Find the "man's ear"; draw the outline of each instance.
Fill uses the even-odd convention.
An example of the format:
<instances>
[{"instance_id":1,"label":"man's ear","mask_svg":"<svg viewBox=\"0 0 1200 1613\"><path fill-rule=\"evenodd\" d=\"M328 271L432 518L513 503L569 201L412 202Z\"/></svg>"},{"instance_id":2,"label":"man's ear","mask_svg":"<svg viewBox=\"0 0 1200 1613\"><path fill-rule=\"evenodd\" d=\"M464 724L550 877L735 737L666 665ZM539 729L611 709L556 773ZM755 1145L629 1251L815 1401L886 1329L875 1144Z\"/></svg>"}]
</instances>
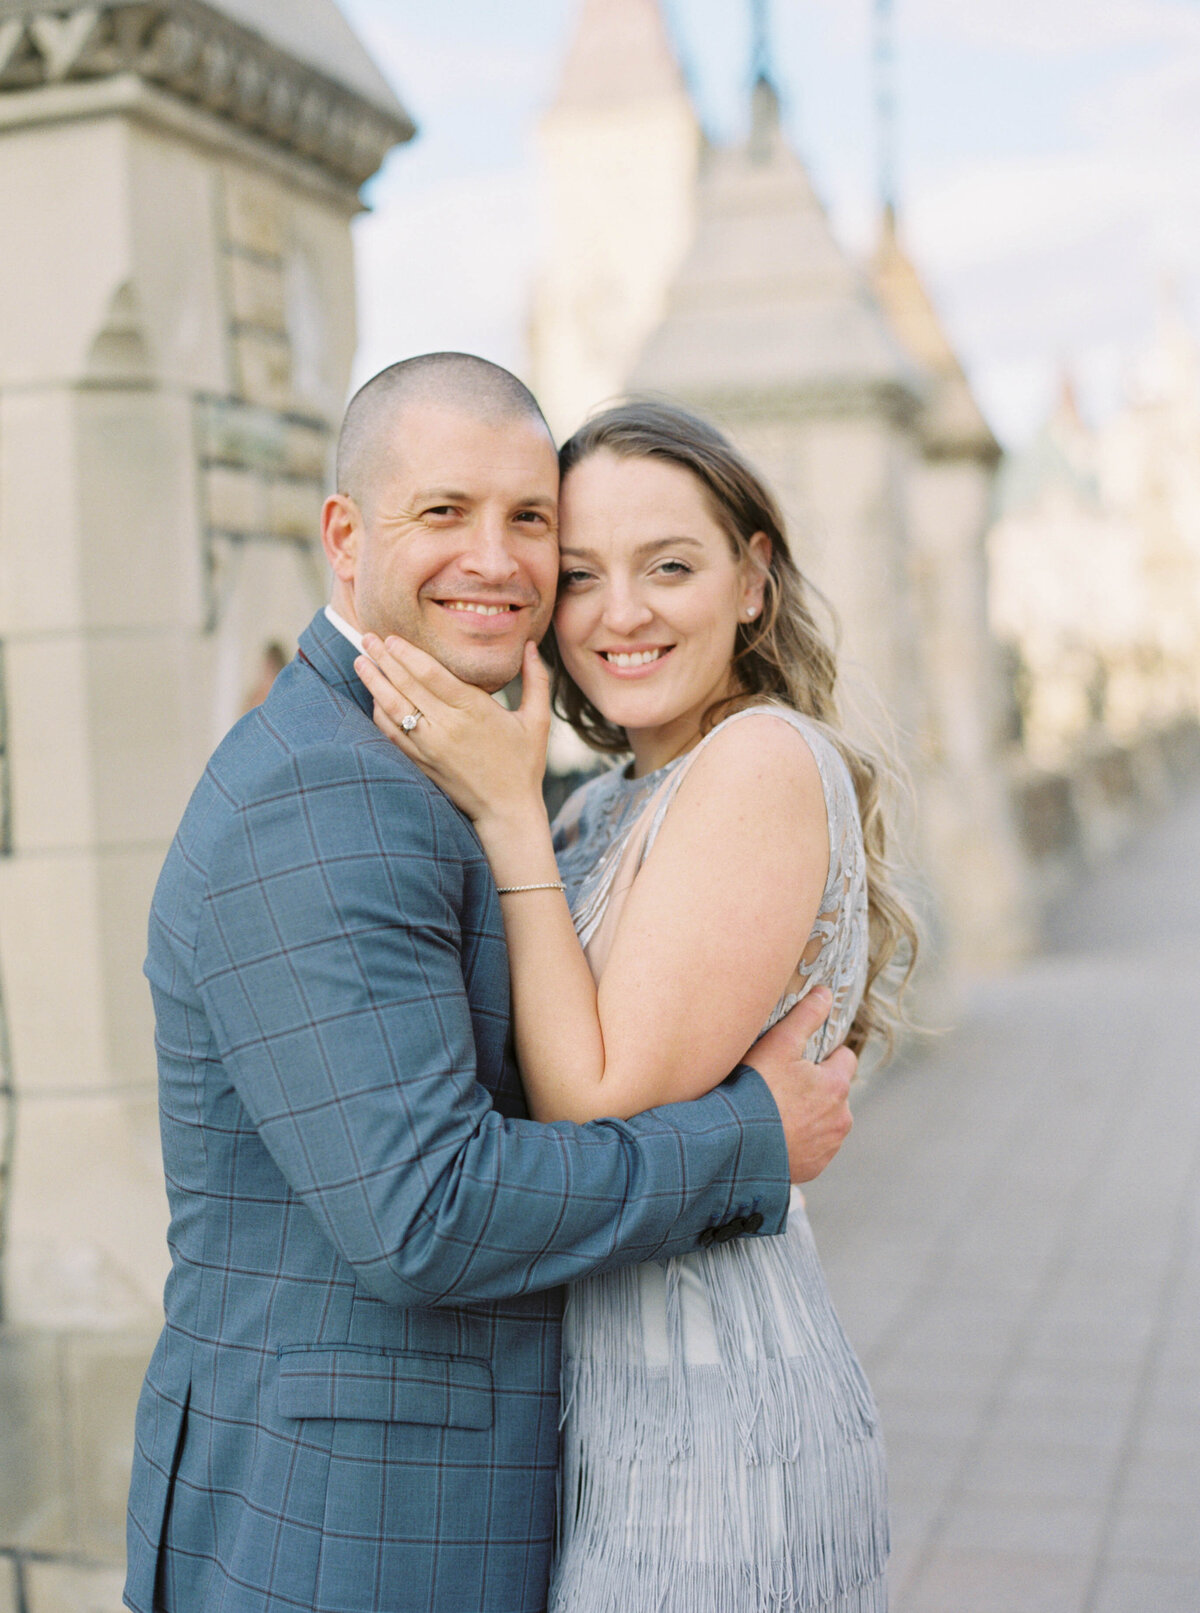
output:
<instances>
[{"instance_id":1,"label":"man's ear","mask_svg":"<svg viewBox=\"0 0 1200 1613\"><path fill-rule=\"evenodd\" d=\"M348 585L352 585L355 577L362 519L360 510L354 500L343 494L336 494L329 497L323 505L321 531L323 547L335 578Z\"/></svg>"}]
</instances>

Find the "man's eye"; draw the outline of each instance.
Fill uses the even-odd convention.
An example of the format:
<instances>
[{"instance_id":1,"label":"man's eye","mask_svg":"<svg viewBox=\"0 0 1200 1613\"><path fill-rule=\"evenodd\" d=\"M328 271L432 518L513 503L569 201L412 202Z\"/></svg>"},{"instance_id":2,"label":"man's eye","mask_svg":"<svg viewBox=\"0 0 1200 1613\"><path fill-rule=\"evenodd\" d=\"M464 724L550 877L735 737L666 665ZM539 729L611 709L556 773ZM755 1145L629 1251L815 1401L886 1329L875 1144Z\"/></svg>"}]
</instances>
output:
<instances>
[{"instance_id":1,"label":"man's eye","mask_svg":"<svg viewBox=\"0 0 1200 1613\"><path fill-rule=\"evenodd\" d=\"M423 512L424 516L438 518L451 518L457 515L458 512L455 506L435 506L427 509Z\"/></svg>"},{"instance_id":2,"label":"man's eye","mask_svg":"<svg viewBox=\"0 0 1200 1613\"><path fill-rule=\"evenodd\" d=\"M548 523L548 518L544 512L536 510L525 510L517 513L515 517L516 521L528 524L535 523L544 525Z\"/></svg>"}]
</instances>

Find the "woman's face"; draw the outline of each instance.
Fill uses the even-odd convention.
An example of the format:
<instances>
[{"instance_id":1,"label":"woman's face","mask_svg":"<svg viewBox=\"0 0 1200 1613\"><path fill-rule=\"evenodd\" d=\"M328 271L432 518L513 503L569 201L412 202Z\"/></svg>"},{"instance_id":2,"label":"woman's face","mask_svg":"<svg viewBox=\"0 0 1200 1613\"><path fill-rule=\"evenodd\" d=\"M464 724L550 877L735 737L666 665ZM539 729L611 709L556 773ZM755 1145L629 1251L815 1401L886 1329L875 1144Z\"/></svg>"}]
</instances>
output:
<instances>
[{"instance_id":1,"label":"woman's face","mask_svg":"<svg viewBox=\"0 0 1200 1613\"><path fill-rule=\"evenodd\" d=\"M732 662L738 624L760 609L770 540L760 534L751 545L760 564L738 562L728 538L712 514L700 483L689 471L664 460L621 458L602 448L575 466L563 481L560 510L560 588L554 623L558 645L568 674L608 721L628 731L639 774L661 765L693 742L707 707L733 689Z\"/></svg>"}]
</instances>

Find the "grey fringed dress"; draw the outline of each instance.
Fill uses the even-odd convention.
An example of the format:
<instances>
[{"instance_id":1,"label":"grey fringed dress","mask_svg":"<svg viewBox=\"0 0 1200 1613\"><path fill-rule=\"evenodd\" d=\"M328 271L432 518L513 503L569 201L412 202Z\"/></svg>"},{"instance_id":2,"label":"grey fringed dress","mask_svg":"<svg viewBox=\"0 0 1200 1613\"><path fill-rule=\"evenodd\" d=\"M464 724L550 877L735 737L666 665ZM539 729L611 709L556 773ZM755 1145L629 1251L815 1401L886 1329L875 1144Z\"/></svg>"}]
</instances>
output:
<instances>
[{"instance_id":1,"label":"grey fringed dress","mask_svg":"<svg viewBox=\"0 0 1200 1613\"><path fill-rule=\"evenodd\" d=\"M565 1317L559 1547L550 1596L551 1613L877 1613L886 1608L885 1569L888 1546L884 1463L874 1400L831 1304L799 1190L793 1190L786 1232L774 1237L745 1237L689 1255L605 1273L571 1286ZM842 756L819 723L776 704L736 713L684 757L638 780L615 768L577 791L555 823L555 845L577 930L595 974L601 973L624 899L692 762L726 724L769 711L802 734L820 769L829 826L830 866L819 916L794 978L767 1023L774 1023L815 983L832 989L834 1010L808 1052L817 1058L843 1040L862 996L867 966L865 863L855 791Z\"/></svg>"}]
</instances>

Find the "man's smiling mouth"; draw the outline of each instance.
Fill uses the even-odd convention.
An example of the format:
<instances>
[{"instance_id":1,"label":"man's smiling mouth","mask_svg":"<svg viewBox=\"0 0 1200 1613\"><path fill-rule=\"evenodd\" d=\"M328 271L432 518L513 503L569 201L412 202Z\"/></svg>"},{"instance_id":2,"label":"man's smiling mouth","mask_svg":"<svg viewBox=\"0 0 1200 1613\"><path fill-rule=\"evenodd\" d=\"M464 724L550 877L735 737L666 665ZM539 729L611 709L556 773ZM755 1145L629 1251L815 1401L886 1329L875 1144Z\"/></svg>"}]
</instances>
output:
<instances>
[{"instance_id":1,"label":"man's smiling mouth","mask_svg":"<svg viewBox=\"0 0 1200 1613\"><path fill-rule=\"evenodd\" d=\"M512 613L524 608L517 604L488 604L480 602L457 600L441 600L436 602L448 610L487 616L493 616Z\"/></svg>"}]
</instances>

